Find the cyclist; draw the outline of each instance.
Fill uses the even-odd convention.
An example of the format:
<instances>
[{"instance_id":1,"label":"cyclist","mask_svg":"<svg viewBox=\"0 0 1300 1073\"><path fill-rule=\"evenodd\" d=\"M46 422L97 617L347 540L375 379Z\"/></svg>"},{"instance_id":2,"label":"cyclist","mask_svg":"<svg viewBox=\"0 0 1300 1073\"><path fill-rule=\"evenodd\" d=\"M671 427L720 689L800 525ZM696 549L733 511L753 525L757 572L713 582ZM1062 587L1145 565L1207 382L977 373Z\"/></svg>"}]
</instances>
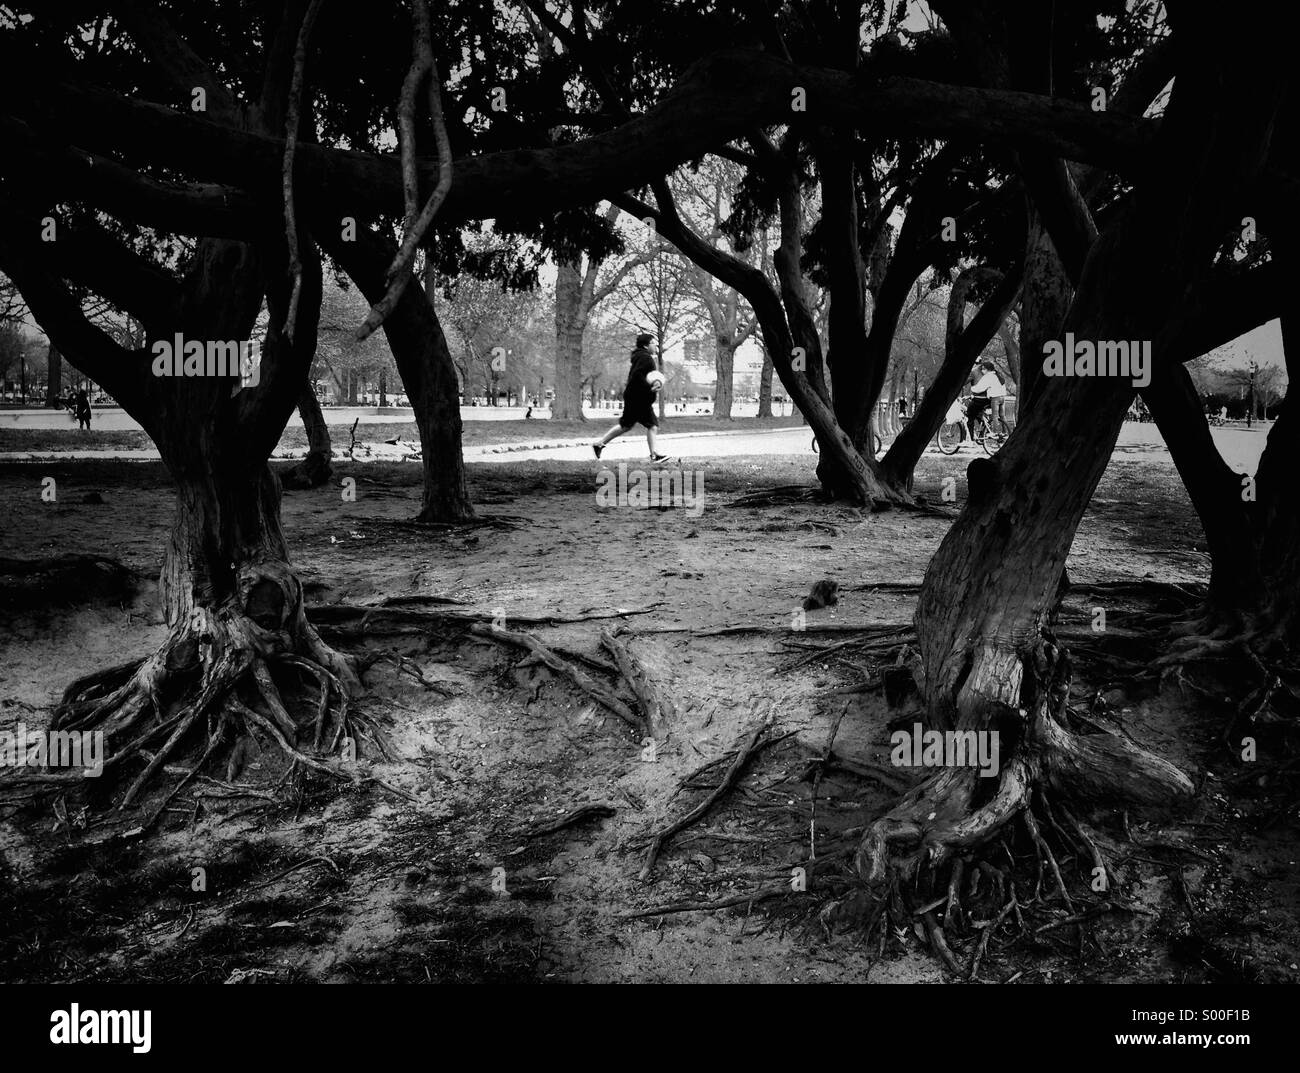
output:
<instances>
[{"instance_id":1,"label":"cyclist","mask_svg":"<svg viewBox=\"0 0 1300 1073\"><path fill-rule=\"evenodd\" d=\"M992 418L999 426L1004 423L1003 411L1006 389L996 372L995 367L990 361L981 362L982 375L972 385L972 400L968 410L969 431L974 438L976 425L984 411L992 407Z\"/></svg>"}]
</instances>

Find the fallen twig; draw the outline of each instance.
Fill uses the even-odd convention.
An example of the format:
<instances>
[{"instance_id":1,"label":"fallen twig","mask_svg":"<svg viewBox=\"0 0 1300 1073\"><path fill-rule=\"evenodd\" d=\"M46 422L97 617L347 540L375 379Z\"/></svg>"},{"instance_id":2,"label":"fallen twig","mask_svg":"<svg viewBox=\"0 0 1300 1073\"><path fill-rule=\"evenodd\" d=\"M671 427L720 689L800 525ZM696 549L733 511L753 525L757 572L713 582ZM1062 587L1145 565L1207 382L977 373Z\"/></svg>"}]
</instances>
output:
<instances>
[{"instance_id":1,"label":"fallen twig","mask_svg":"<svg viewBox=\"0 0 1300 1073\"><path fill-rule=\"evenodd\" d=\"M885 626L866 624L810 624L796 631L788 624L780 626L754 624L705 629L682 626L671 627L667 626L639 629L638 633L686 633L700 637L725 636L738 634L759 633L787 634L792 633L821 634L858 634L867 637L883 633L911 634L912 626L908 623L889 624Z\"/></svg>"},{"instance_id":2,"label":"fallen twig","mask_svg":"<svg viewBox=\"0 0 1300 1073\"><path fill-rule=\"evenodd\" d=\"M699 787L691 785L704 774L712 769L733 759L735 754L735 750L728 750L721 755L703 764L682 780L669 798L669 802L685 789L714 789L710 786L703 786ZM766 739L757 745L754 750L755 756L780 743L799 734L801 730L795 729Z\"/></svg>"},{"instance_id":3,"label":"fallen twig","mask_svg":"<svg viewBox=\"0 0 1300 1073\"><path fill-rule=\"evenodd\" d=\"M501 630L482 624L475 624L470 627L470 632L480 637L527 650L539 661L556 673L567 678L582 691L613 713L639 733L647 732L646 724L614 694L540 642L536 637L528 633Z\"/></svg>"},{"instance_id":4,"label":"fallen twig","mask_svg":"<svg viewBox=\"0 0 1300 1073\"><path fill-rule=\"evenodd\" d=\"M591 820L608 818L616 815L616 810L611 806L603 804L586 804L578 807L553 820L532 825L517 834L518 838L533 838L556 832Z\"/></svg>"},{"instance_id":5,"label":"fallen twig","mask_svg":"<svg viewBox=\"0 0 1300 1073\"><path fill-rule=\"evenodd\" d=\"M734 759L720 783L709 795L680 818L672 822L655 834L648 849L646 861L639 875L644 882L651 875L658 856L665 843L674 835L707 813L713 806L737 781L742 770L754 753L759 740L772 723L773 709L769 706L768 711L749 734L737 751Z\"/></svg>"},{"instance_id":6,"label":"fallen twig","mask_svg":"<svg viewBox=\"0 0 1300 1073\"><path fill-rule=\"evenodd\" d=\"M922 915L922 921L932 949L950 971L956 976L962 976L961 969L941 929L934 919L932 912L927 912Z\"/></svg>"},{"instance_id":7,"label":"fallen twig","mask_svg":"<svg viewBox=\"0 0 1300 1073\"><path fill-rule=\"evenodd\" d=\"M365 627L377 619L400 623L461 626L476 623L493 623L500 618L489 613L454 610L420 610L411 608L337 603L309 605L306 611L313 624L329 625L360 617ZM587 621L613 619L652 613L654 608L639 609L621 609L581 615L510 615L506 621L511 624L542 625L574 624Z\"/></svg>"},{"instance_id":8,"label":"fallen twig","mask_svg":"<svg viewBox=\"0 0 1300 1073\"><path fill-rule=\"evenodd\" d=\"M663 696L646 669L644 663L637 658L629 646L607 629L601 632L601 643L613 656L617 667L638 701L651 734L657 737L664 734L675 713L670 700Z\"/></svg>"},{"instance_id":9,"label":"fallen twig","mask_svg":"<svg viewBox=\"0 0 1300 1073\"><path fill-rule=\"evenodd\" d=\"M710 911L748 903L753 903L790 893L791 887L787 881L762 887L754 891L705 902L682 902L672 903L645 910L622 914L621 919L627 920L685 912Z\"/></svg>"}]
</instances>

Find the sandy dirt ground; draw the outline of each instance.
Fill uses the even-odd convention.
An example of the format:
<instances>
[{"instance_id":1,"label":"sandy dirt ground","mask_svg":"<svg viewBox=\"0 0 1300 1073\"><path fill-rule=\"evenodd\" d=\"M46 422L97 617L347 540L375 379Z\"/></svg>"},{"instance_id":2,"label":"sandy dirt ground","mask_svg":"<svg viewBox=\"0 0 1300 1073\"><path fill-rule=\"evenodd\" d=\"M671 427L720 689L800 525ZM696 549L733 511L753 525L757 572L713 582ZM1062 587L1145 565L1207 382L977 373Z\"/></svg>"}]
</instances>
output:
<instances>
[{"instance_id":1,"label":"sandy dirt ground","mask_svg":"<svg viewBox=\"0 0 1300 1073\"><path fill-rule=\"evenodd\" d=\"M284 527L313 605L433 595L532 632L554 649L601 661L600 630L619 629L676 709L653 752L618 719L517 650L437 624L334 641L345 650L408 656L372 665L359 706L385 730L392 759L365 748L358 768L375 780L349 786L294 772L274 799L265 795L285 771L274 749L254 755L234 780L198 780L151 838L123 839L117 814L31 803L0 810L0 977L7 980L308 981L941 981L950 978L918 934L902 929L867 945L847 858L861 829L914 776L889 766L889 723L912 713L874 691L834 694L876 675L881 654L831 647L852 637L792 629L793 613L816 580L838 581L839 604L806 613L807 626L909 624L918 583L950 520L803 502L756 508L733 505L746 492L812 480L807 457L732 455L691 459L706 483L703 511L598 506L595 460L470 465L472 492L482 514L509 518L511 526L428 532L407 525L418 507L418 466L342 463L330 487L285 495ZM980 980L1297 980L1297 805L1273 762L1247 770L1218 738L1230 709L1198 688L1136 680L1130 671L1151 653L1122 641L1152 610L1110 583L1143 579L1195 587L1209 576L1200 529L1169 461L1119 450L1082 526L1069 567L1074 588L1061 620L1083 632L1100 604L1118 648L1079 650L1075 701L1191 772L1199 790L1193 807L1174 815L1101 812L1086 818L1105 836L1127 908L1098 917L1086 938L1065 927L988 945ZM11 604L0 630L0 725L41 724L72 677L149 653L163 637L154 584L172 508L169 480L156 464L70 461L0 466L0 543L11 558L80 553L117 558L140 577L135 592L79 596L33 610ZM649 880L639 880L651 833L705 797L740 740L770 715L769 743L712 811L667 843ZM924 459L917 486L937 502L949 476L963 500L965 455ZM834 752L852 765L805 778L842 711ZM547 834L544 824L583 806L604 806L584 822ZM614 616L578 622L521 625L526 617ZM40 479L56 478L58 502L42 503ZM788 890L795 867L811 875L808 891ZM342 479L356 480L355 503L340 495ZM1075 879L1090 861L1063 859ZM968 958L981 921L957 950ZM170 766L161 792L187 770Z\"/></svg>"}]
</instances>

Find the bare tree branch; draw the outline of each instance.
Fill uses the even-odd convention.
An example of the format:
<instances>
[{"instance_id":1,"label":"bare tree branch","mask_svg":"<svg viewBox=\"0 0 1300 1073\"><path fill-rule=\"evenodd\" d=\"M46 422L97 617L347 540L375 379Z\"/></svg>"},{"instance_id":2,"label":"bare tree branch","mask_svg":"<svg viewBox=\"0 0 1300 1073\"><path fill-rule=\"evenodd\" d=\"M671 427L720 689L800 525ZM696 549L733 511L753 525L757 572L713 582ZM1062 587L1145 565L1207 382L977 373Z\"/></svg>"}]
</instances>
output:
<instances>
[{"instance_id":1,"label":"bare tree branch","mask_svg":"<svg viewBox=\"0 0 1300 1073\"><path fill-rule=\"evenodd\" d=\"M308 41L323 0L311 0L298 33L286 120L286 138L282 178L286 231L290 272L294 281L289 303L284 331L289 340L293 339L301 293L303 268L299 251L299 241L294 206L294 185L293 180L294 158L297 144Z\"/></svg>"},{"instance_id":2,"label":"bare tree branch","mask_svg":"<svg viewBox=\"0 0 1300 1073\"><path fill-rule=\"evenodd\" d=\"M389 287L383 299L373 307L357 334L358 340L363 340L378 328L400 298L409 280L415 255L425 233L451 189L453 165L450 142L442 107L440 77L432 49L429 9L426 0L410 0L415 29L412 64L404 81L399 108L405 211L404 236L389 271ZM422 210L416 215L418 200L418 165L415 140L415 93L421 80L426 74L429 80L428 103L439 158L439 175L436 187Z\"/></svg>"}]
</instances>

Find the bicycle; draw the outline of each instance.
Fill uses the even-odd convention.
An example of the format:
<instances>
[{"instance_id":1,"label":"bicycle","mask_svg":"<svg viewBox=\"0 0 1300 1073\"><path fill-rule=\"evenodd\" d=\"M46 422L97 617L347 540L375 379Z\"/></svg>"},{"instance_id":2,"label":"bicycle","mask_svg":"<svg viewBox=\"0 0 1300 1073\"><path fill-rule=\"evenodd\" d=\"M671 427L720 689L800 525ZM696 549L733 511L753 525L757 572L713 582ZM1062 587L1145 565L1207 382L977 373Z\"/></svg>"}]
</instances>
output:
<instances>
[{"instance_id":1,"label":"bicycle","mask_svg":"<svg viewBox=\"0 0 1300 1073\"><path fill-rule=\"evenodd\" d=\"M991 457L998 451L1010 435L1011 427L1004 418L999 419L999 427L994 429L991 418L992 409L985 409L979 417L973 438ZM936 433L936 445L942 454L949 455L955 454L968 437L967 422L965 419L959 421L945 422Z\"/></svg>"}]
</instances>

